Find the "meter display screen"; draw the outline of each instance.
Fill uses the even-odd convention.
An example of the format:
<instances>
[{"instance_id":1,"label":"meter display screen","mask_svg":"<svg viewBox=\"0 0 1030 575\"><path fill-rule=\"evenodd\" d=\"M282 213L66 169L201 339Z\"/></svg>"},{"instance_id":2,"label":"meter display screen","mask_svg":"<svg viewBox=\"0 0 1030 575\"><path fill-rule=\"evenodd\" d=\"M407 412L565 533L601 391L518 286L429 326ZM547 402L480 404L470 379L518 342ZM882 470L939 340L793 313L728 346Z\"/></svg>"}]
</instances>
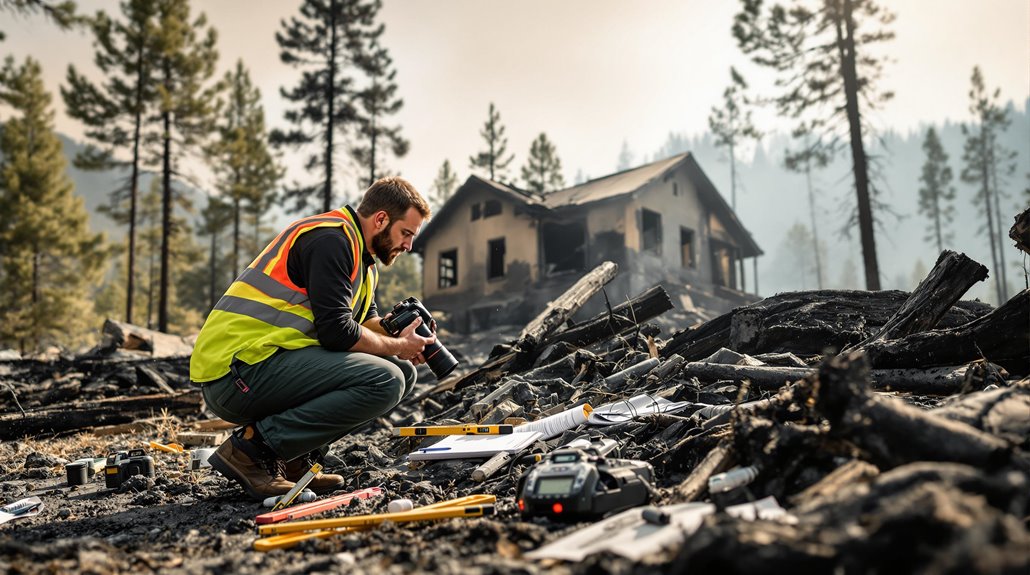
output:
<instances>
[{"instance_id":1,"label":"meter display screen","mask_svg":"<svg viewBox=\"0 0 1030 575\"><path fill-rule=\"evenodd\" d=\"M539 495L559 495L569 493L574 479L573 475L565 477L552 477L539 479L536 493Z\"/></svg>"}]
</instances>

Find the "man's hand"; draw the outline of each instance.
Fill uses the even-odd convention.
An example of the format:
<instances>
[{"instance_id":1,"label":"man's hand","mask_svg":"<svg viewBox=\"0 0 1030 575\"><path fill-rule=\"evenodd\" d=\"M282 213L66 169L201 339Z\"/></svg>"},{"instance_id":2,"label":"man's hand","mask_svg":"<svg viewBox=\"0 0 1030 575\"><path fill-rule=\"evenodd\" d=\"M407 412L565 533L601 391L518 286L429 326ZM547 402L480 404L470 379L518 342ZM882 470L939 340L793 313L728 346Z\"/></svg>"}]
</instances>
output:
<instances>
[{"instance_id":1,"label":"man's hand","mask_svg":"<svg viewBox=\"0 0 1030 575\"><path fill-rule=\"evenodd\" d=\"M396 354L399 359L410 361L416 366L426 362L422 352L426 346L436 342L435 329L430 337L424 337L416 333L416 329L423 323L422 317L418 317L402 330L396 338L401 346L401 350ZM430 327L435 328L435 320Z\"/></svg>"}]
</instances>

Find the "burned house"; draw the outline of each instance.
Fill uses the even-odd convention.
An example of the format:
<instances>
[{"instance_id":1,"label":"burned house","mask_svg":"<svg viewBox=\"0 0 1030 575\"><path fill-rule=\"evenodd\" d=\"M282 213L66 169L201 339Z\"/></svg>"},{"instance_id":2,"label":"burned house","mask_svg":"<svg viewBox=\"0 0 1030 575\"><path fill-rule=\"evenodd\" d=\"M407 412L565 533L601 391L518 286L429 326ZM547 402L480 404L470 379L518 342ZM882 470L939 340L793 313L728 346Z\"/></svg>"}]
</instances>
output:
<instances>
[{"instance_id":1,"label":"burned house","mask_svg":"<svg viewBox=\"0 0 1030 575\"><path fill-rule=\"evenodd\" d=\"M415 242L414 250L423 256L423 296L428 307L441 313L448 328L468 333L490 325L524 323L586 272L605 260L618 263L620 274L606 289L609 299L615 303L660 283L685 310L697 305L717 314L757 299L746 294L744 258L756 258L763 253L689 152L543 195L471 175L430 221ZM603 302L598 300L584 310L593 313Z\"/></svg>"}]
</instances>

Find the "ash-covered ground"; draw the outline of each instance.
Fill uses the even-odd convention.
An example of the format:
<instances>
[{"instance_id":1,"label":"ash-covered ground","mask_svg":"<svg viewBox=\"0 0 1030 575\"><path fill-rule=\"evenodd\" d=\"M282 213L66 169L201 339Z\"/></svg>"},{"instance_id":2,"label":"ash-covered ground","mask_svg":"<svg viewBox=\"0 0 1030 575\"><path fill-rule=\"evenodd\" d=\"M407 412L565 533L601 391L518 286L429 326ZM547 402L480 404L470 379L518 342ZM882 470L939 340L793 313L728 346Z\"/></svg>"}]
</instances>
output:
<instances>
[{"instance_id":1,"label":"ash-covered ground","mask_svg":"<svg viewBox=\"0 0 1030 575\"><path fill-rule=\"evenodd\" d=\"M393 413L335 444L326 461L326 470L346 476L345 491L380 486L385 496L323 513L318 518L385 512L390 499L409 498L418 506L481 492L497 496L495 515L405 524L387 523L366 531L306 541L291 549L257 552L255 515L268 511L211 469L191 470L187 456L155 451L156 479L132 478L120 490L107 490L100 475L79 488L66 485L64 464L78 459L175 439L195 418L153 414L144 432L100 437L87 432L0 442L0 502L38 495L46 504L41 514L0 525L0 571L14 573L263 573L682 573L1030 573L1030 465L1030 382L1019 373L972 381L959 393L912 395L876 389L863 354L829 357L771 349L739 361L813 368L807 377L776 391L736 379L689 376L681 365L660 354L660 367L618 382L610 377L651 357L669 341L654 325L578 348L552 349L527 366L481 374L449 390L433 390L438 382L423 368L418 388ZM640 418L610 427L578 426L547 442L549 449L586 434L619 440L618 456L650 462L657 471L652 505L712 500L722 506L773 496L791 519L747 521L717 511L679 541L636 562L606 550L576 562L526 559L525 554L585 526L520 516L515 504L517 479L528 465L512 465L481 484L470 477L482 459L410 463L405 458L420 442L391 435L393 425L468 423L470 406L503 383L514 381L510 398L526 418L585 402L595 406L641 393L692 404L680 413ZM519 327L501 328L468 339L446 334L440 339L459 355L466 370L485 363L493 345L514 340ZM751 464L758 475L749 486L718 496L704 489L709 474ZM103 387L71 360L37 364L53 372L48 382L77 370L85 386ZM878 327L864 320L850 339L858 342ZM703 406L727 406L718 416ZM7 398L4 413L17 410Z\"/></svg>"}]
</instances>

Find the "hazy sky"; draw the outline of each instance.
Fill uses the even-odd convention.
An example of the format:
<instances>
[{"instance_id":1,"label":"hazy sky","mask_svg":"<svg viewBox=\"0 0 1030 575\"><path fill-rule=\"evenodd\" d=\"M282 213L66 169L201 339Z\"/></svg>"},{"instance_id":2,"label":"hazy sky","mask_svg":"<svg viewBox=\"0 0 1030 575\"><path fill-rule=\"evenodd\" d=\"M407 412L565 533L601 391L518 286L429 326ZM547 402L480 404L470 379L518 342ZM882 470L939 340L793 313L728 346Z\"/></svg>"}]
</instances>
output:
<instances>
[{"instance_id":1,"label":"hazy sky","mask_svg":"<svg viewBox=\"0 0 1030 575\"><path fill-rule=\"evenodd\" d=\"M693 135L706 131L710 108L718 104L733 64L749 79L756 92L769 87L770 77L742 56L729 31L739 3L728 0L516 0L386 0L380 18L387 25L383 43L391 51L405 108L394 118L412 144L408 156L389 165L427 191L443 159L449 159L462 180L469 174L468 157L482 146L479 134L491 100L499 109L515 159L511 177L525 161L531 141L543 130L556 145L570 185L578 170L594 178L613 172L624 139L639 160L659 148L671 131ZM967 119L969 77L974 65L981 65L989 87L1000 87L1003 98L1022 103L1030 92L1030 0L890 0L897 38L889 44L889 54L896 62L887 67L884 87L897 93L895 100L872 118L879 126L908 131L923 122ZM194 13L204 11L219 32L220 70L225 71L241 57L262 91L269 124L281 126L284 103L278 95L280 86L293 86L300 73L280 63L274 36L281 19L296 13L299 2L264 0L212 0L194 3ZM39 17L16 18L4 13L0 26L9 36L0 49L21 59L30 54L42 61L48 89L56 93L70 62L86 73L93 73L91 40L87 33L62 33ZM65 116L58 96L57 129L79 138L82 126ZM288 153L289 179L312 181L300 168L300 153ZM83 11L117 8L113 1L80 1ZM770 131L778 125L768 111L758 116L760 128Z\"/></svg>"}]
</instances>

